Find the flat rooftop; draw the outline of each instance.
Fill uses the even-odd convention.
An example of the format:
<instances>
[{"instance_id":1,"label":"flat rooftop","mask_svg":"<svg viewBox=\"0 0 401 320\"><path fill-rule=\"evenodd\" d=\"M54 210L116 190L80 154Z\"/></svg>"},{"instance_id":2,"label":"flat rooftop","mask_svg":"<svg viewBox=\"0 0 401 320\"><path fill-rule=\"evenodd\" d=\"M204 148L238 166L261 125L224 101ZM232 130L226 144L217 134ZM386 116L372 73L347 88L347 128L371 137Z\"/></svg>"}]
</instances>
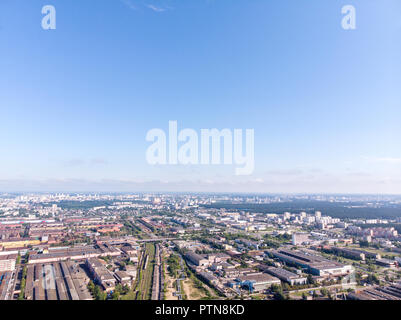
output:
<instances>
[{"instance_id":1,"label":"flat rooftop","mask_svg":"<svg viewBox=\"0 0 401 320\"><path fill-rule=\"evenodd\" d=\"M255 273L253 274L249 274L242 276L239 277L239 278L242 282L247 281L255 282L258 283L271 282L275 282L280 281L279 279L268 274L264 273Z\"/></svg>"},{"instance_id":2,"label":"flat rooftop","mask_svg":"<svg viewBox=\"0 0 401 320\"><path fill-rule=\"evenodd\" d=\"M293 279L297 279L301 277L298 274L294 273L282 268L270 267L266 270L266 271L274 275L279 276L284 278Z\"/></svg>"},{"instance_id":3,"label":"flat rooftop","mask_svg":"<svg viewBox=\"0 0 401 320\"><path fill-rule=\"evenodd\" d=\"M335 261L328 260L323 257L306 252L298 250L297 251L293 250L288 250L282 249L280 250L272 251L272 253L278 257L282 257L291 260L296 263L301 264L307 265L313 268L320 269L325 269L340 268L344 267L344 265Z\"/></svg>"}]
</instances>

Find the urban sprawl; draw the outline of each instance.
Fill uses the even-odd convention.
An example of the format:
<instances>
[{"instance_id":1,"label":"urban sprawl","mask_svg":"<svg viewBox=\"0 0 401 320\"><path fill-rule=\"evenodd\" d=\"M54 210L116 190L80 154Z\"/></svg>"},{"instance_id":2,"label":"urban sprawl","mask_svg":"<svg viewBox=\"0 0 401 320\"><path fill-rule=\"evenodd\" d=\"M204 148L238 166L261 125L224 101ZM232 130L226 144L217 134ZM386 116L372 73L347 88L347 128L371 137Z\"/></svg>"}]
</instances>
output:
<instances>
[{"instance_id":1,"label":"urban sprawl","mask_svg":"<svg viewBox=\"0 0 401 320\"><path fill-rule=\"evenodd\" d=\"M275 195L195 194L147 194L143 193L121 194L6 194L0 194L0 300L198 300L202 299L293 300L401 300L401 237L398 233L401 226L401 199L396 197L382 198L370 196ZM370 212L369 218L364 216L329 214L333 206L351 212ZM381 207L393 210L399 214L370 216L373 209L380 213ZM320 208L319 204L327 204L328 211ZM280 210L268 212L269 205Z\"/></svg>"}]
</instances>

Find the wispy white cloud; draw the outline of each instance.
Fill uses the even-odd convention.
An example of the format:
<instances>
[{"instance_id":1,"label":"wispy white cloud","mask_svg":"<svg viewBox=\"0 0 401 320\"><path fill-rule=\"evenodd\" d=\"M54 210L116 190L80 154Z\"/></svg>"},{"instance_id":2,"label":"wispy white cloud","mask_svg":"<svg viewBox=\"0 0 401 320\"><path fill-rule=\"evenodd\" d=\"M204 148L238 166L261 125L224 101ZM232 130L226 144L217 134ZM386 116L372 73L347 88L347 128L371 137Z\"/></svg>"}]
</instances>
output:
<instances>
[{"instance_id":1,"label":"wispy white cloud","mask_svg":"<svg viewBox=\"0 0 401 320\"><path fill-rule=\"evenodd\" d=\"M378 162L393 163L401 163L401 158L398 158L389 157L385 158L378 158L377 160Z\"/></svg>"},{"instance_id":2,"label":"wispy white cloud","mask_svg":"<svg viewBox=\"0 0 401 320\"><path fill-rule=\"evenodd\" d=\"M85 160L81 159L70 159L66 161L65 162L65 166L70 167L74 167L81 166L85 164Z\"/></svg>"},{"instance_id":3,"label":"wispy white cloud","mask_svg":"<svg viewBox=\"0 0 401 320\"><path fill-rule=\"evenodd\" d=\"M154 11L155 12L163 12L167 10L167 9L162 7L156 6L152 4L145 5L148 6L146 7Z\"/></svg>"},{"instance_id":4,"label":"wispy white cloud","mask_svg":"<svg viewBox=\"0 0 401 320\"><path fill-rule=\"evenodd\" d=\"M134 2L134 0L120 0L125 6L132 10L139 10L144 8L152 10L152 11L160 13L166 11L173 8L171 8L171 7L163 5L164 6L152 4L146 4L142 2L143 3Z\"/></svg>"},{"instance_id":5,"label":"wispy white cloud","mask_svg":"<svg viewBox=\"0 0 401 320\"><path fill-rule=\"evenodd\" d=\"M365 159L371 162L381 163L394 164L401 164L401 158L397 157L364 157Z\"/></svg>"},{"instance_id":6,"label":"wispy white cloud","mask_svg":"<svg viewBox=\"0 0 401 320\"><path fill-rule=\"evenodd\" d=\"M84 159L74 158L75 159L70 159L64 162L64 165L67 167L75 167L90 166L103 165L107 165L108 163L109 162L105 159L101 158L95 158L88 160L88 161Z\"/></svg>"},{"instance_id":7,"label":"wispy white cloud","mask_svg":"<svg viewBox=\"0 0 401 320\"><path fill-rule=\"evenodd\" d=\"M94 158L90 160L90 164L93 165L107 165L109 163L106 159L100 158Z\"/></svg>"},{"instance_id":8,"label":"wispy white cloud","mask_svg":"<svg viewBox=\"0 0 401 320\"><path fill-rule=\"evenodd\" d=\"M130 0L122 0L120 1L130 9L132 10L136 10L138 9L136 5Z\"/></svg>"}]
</instances>

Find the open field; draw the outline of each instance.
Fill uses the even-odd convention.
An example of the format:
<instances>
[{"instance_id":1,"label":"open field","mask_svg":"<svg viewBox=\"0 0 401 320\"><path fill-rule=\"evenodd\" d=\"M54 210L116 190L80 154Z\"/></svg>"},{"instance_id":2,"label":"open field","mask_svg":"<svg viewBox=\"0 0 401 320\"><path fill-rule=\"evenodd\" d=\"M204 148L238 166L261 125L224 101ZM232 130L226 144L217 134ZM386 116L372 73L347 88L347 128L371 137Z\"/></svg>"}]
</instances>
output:
<instances>
[{"instance_id":1,"label":"open field","mask_svg":"<svg viewBox=\"0 0 401 320\"><path fill-rule=\"evenodd\" d=\"M178 300L178 297L177 297L172 294L176 291L175 288L175 279L172 277L170 275L167 269L167 263L164 264L165 284L166 291L165 294L165 300ZM166 262L169 256L169 254L168 253L163 255L163 260Z\"/></svg>"},{"instance_id":2,"label":"open field","mask_svg":"<svg viewBox=\"0 0 401 320\"><path fill-rule=\"evenodd\" d=\"M196 300L204 298L208 297L207 296L204 290L197 288L197 287L192 278L189 278L184 281L182 281L182 284L185 295L187 299L192 300Z\"/></svg>"}]
</instances>

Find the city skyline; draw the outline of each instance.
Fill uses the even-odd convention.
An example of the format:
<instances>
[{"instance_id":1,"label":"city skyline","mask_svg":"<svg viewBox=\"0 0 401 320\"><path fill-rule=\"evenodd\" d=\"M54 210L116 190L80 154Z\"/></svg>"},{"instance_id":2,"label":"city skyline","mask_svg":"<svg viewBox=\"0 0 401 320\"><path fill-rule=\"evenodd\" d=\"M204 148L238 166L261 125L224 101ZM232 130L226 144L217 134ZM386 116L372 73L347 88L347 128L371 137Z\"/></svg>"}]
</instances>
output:
<instances>
[{"instance_id":1,"label":"city skyline","mask_svg":"<svg viewBox=\"0 0 401 320\"><path fill-rule=\"evenodd\" d=\"M245 299L250 303L279 300L303 301L308 300L400 300L401 286L401 235L401 196L277 196L223 195L191 193L60 194L0 194L0 300L66 301L87 300L173 301L192 300L235 301L241 305ZM163 305L162 309L156 306L156 315L170 312Z\"/></svg>"}]
</instances>

